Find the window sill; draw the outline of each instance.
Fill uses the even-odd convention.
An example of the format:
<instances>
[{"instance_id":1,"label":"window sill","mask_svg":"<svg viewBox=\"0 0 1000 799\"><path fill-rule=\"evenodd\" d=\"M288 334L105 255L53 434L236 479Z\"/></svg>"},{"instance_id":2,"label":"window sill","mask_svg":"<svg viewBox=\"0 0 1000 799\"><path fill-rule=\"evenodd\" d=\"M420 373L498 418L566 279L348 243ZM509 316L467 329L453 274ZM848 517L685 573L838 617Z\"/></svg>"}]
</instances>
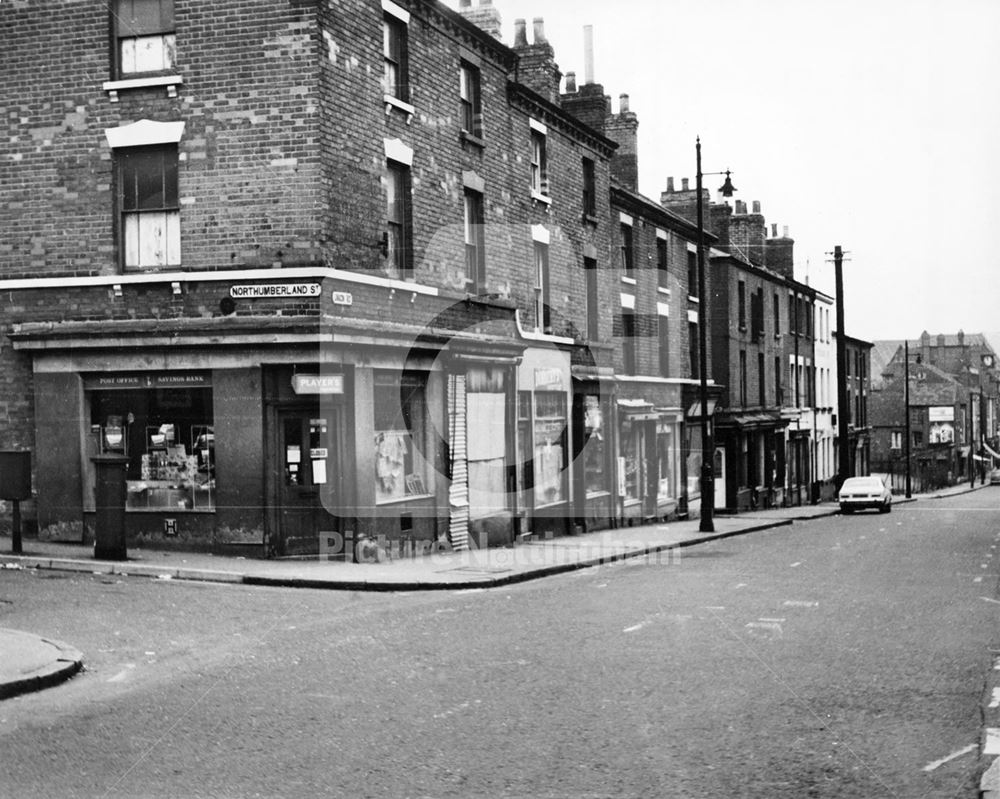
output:
<instances>
[{"instance_id":1,"label":"window sill","mask_svg":"<svg viewBox=\"0 0 1000 799\"><path fill-rule=\"evenodd\" d=\"M636 278L623 275L620 278L620 282L632 285L636 285Z\"/></svg>"},{"instance_id":2,"label":"window sill","mask_svg":"<svg viewBox=\"0 0 1000 799\"><path fill-rule=\"evenodd\" d=\"M667 296L671 296L671 291L668 287L658 286L657 289L658 292Z\"/></svg>"},{"instance_id":3,"label":"window sill","mask_svg":"<svg viewBox=\"0 0 1000 799\"><path fill-rule=\"evenodd\" d=\"M141 77L111 81L107 81L102 84L102 89L107 92L111 102L119 102L119 92L127 90L157 87L166 87L167 96L172 98L177 96L176 87L184 82L180 75L161 75L159 76Z\"/></svg>"},{"instance_id":4,"label":"window sill","mask_svg":"<svg viewBox=\"0 0 1000 799\"><path fill-rule=\"evenodd\" d=\"M589 213L583 213L583 221L585 224L589 224L595 227L597 227L599 223L599 220L596 215Z\"/></svg>"},{"instance_id":5,"label":"window sill","mask_svg":"<svg viewBox=\"0 0 1000 799\"><path fill-rule=\"evenodd\" d=\"M549 207L552 203L552 198L535 190L531 190L530 196L533 202L539 202Z\"/></svg>"},{"instance_id":6,"label":"window sill","mask_svg":"<svg viewBox=\"0 0 1000 799\"><path fill-rule=\"evenodd\" d=\"M385 113L387 117L391 114L393 107L406 115L406 124L409 125L415 113L415 107L390 94L384 94L383 98L385 105Z\"/></svg>"},{"instance_id":7,"label":"window sill","mask_svg":"<svg viewBox=\"0 0 1000 799\"><path fill-rule=\"evenodd\" d=\"M486 144L483 138L465 130L461 130L460 137L463 143L471 145L481 150L485 149Z\"/></svg>"},{"instance_id":8,"label":"window sill","mask_svg":"<svg viewBox=\"0 0 1000 799\"><path fill-rule=\"evenodd\" d=\"M700 304L700 299L697 297L689 294L687 298L689 302L697 304Z\"/></svg>"}]
</instances>

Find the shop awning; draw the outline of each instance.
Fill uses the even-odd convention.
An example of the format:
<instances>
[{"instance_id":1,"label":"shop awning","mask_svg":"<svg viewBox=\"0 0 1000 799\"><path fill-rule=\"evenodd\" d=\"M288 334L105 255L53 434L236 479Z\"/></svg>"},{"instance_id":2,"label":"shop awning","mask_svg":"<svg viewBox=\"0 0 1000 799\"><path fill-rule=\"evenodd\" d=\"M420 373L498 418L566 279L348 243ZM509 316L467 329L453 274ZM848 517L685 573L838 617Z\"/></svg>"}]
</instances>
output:
<instances>
[{"instance_id":1,"label":"shop awning","mask_svg":"<svg viewBox=\"0 0 1000 799\"><path fill-rule=\"evenodd\" d=\"M752 429L768 427L784 427L788 421L775 415L764 413L750 413L742 414L727 414L717 417L717 426L722 427L738 427L746 429Z\"/></svg>"},{"instance_id":2,"label":"shop awning","mask_svg":"<svg viewBox=\"0 0 1000 799\"><path fill-rule=\"evenodd\" d=\"M640 399L618 399L618 404L619 412L634 421L657 420L660 415L653 406L651 402Z\"/></svg>"}]
</instances>

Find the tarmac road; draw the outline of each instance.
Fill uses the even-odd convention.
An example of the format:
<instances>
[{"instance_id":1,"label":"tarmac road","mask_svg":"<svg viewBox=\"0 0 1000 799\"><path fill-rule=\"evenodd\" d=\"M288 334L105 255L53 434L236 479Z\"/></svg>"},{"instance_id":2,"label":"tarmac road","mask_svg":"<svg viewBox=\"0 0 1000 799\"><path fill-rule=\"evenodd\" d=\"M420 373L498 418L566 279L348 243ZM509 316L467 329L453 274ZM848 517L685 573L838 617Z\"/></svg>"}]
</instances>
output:
<instances>
[{"instance_id":1,"label":"tarmac road","mask_svg":"<svg viewBox=\"0 0 1000 799\"><path fill-rule=\"evenodd\" d=\"M667 562L595 568L508 588L425 594L354 594L37 572L0 572L0 626L44 631L83 650L88 670L60 687L0 702L0 795L15 797L606 797L976 797L981 692L993 649L998 649L997 489L934 502L896 507L892 513L835 517L720 541L674 553Z\"/></svg>"}]
</instances>

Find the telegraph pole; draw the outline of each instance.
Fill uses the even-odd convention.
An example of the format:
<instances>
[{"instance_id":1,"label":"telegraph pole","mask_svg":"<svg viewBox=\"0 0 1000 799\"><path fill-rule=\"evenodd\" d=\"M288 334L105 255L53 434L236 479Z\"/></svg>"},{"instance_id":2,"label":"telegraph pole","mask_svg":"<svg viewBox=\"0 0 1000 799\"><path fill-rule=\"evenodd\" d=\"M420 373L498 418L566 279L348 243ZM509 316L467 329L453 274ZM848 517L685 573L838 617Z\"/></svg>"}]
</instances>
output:
<instances>
[{"instance_id":1,"label":"telegraph pole","mask_svg":"<svg viewBox=\"0 0 1000 799\"><path fill-rule=\"evenodd\" d=\"M838 490L849 476L850 456L848 433L848 419L850 411L847 389L847 355L844 325L844 295L842 266L843 262L843 251L841 245L836 245L834 252L834 263L835 267L837 342L836 352L838 376L837 380L838 396L838 469L837 486Z\"/></svg>"},{"instance_id":2,"label":"telegraph pole","mask_svg":"<svg viewBox=\"0 0 1000 799\"><path fill-rule=\"evenodd\" d=\"M905 382L904 393L905 416L904 425L904 433L905 437L904 446L905 468L905 497L908 499L912 497L911 486L911 433L910 410L909 365L908 339L904 341L904 378Z\"/></svg>"}]
</instances>

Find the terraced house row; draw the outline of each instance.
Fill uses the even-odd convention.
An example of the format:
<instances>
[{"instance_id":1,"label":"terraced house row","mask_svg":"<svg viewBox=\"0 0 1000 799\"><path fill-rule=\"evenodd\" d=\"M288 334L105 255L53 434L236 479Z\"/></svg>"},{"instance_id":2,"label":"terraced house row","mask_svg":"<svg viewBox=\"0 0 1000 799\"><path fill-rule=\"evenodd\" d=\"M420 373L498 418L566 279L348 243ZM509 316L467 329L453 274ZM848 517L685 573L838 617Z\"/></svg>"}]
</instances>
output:
<instances>
[{"instance_id":1,"label":"terraced house row","mask_svg":"<svg viewBox=\"0 0 1000 799\"><path fill-rule=\"evenodd\" d=\"M561 74L540 20L518 23L511 47L500 41L500 13L488 2L451 9L433 0L109 0L64 0L43 5L7 0L0 7L0 63L7 85L0 156L1 446L33 451L34 515L40 535L77 539L94 535L94 455L126 456L127 527L131 540L279 556L323 554L348 557L358 536L462 545L506 545L522 534L557 535L698 512L702 412L713 419L717 508L806 501L834 475L829 298L793 280L791 238L767 234L759 209L710 202L708 297L698 296L693 191L667 189L659 203L637 192L637 119L624 95L615 113L601 84ZM708 369L712 400L704 410L697 400L700 369ZM710 358L699 363L698 326L710 331Z\"/></svg>"}]
</instances>

